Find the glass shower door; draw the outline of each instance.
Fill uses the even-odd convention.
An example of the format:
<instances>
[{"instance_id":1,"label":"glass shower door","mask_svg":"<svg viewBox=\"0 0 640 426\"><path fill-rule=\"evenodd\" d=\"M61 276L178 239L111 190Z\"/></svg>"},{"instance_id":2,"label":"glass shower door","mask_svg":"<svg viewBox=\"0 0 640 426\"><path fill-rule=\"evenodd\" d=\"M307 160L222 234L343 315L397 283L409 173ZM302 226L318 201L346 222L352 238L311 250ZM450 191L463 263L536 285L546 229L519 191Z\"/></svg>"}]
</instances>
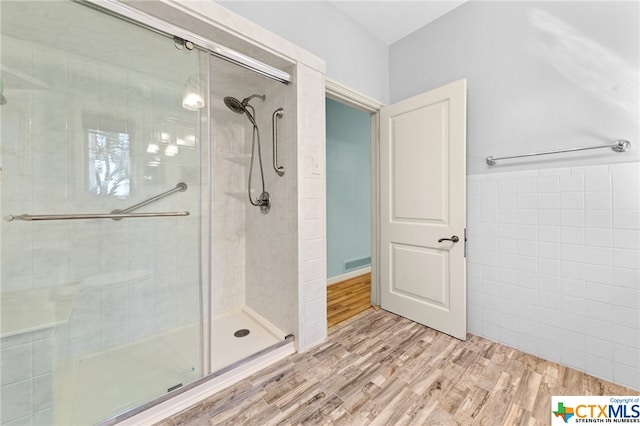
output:
<instances>
[{"instance_id":1,"label":"glass shower door","mask_svg":"<svg viewBox=\"0 0 640 426\"><path fill-rule=\"evenodd\" d=\"M2 1L1 9L1 195L0 348L2 352L0 424L94 424L151 400L202 376L201 227L206 222L201 194L206 194L206 158L200 142L200 109L205 99L200 76L208 70L207 54L180 48L172 39L72 1L42 2ZM165 195L141 206L135 206L160 194Z\"/></svg>"}]
</instances>

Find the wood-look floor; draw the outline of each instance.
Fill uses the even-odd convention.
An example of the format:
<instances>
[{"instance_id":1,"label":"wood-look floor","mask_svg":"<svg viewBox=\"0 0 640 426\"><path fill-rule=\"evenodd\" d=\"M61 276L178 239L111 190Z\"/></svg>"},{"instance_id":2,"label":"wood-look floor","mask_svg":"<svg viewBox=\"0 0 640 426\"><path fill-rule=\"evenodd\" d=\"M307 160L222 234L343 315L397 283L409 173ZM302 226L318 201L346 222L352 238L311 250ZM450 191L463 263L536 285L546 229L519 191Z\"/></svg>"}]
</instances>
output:
<instances>
[{"instance_id":1,"label":"wood-look floor","mask_svg":"<svg viewBox=\"0 0 640 426\"><path fill-rule=\"evenodd\" d=\"M329 339L309 352L293 355L188 409L158 424L164 426L191 425L365 425L549 425L551 418L551 395L633 395L638 393L595 378L578 371L555 364L470 334L465 342L385 311L370 309L330 329Z\"/></svg>"},{"instance_id":2,"label":"wood-look floor","mask_svg":"<svg viewBox=\"0 0 640 426\"><path fill-rule=\"evenodd\" d=\"M371 307L370 301L371 297L371 272L337 283L327 286L327 317L328 327L332 327L337 324Z\"/></svg>"}]
</instances>

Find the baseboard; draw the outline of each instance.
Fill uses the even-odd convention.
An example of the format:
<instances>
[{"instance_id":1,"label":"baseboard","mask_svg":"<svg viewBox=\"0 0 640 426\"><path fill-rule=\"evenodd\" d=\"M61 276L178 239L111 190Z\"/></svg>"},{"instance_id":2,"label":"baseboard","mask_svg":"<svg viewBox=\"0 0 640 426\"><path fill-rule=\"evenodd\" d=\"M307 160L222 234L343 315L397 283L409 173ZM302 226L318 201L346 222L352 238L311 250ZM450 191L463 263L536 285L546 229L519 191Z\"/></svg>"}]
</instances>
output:
<instances>
[{"instance_id":1,"label":"baseboard","mask_svg":"<svg viewBox=\"0 0 640 426\"><path fill-rule=\"evenodd\" d=\"M367 267L352 271L332 277L327 279L327 286L335 284L339 282L343 281L371 272L371 266L367 266Z\"/></svg>"}]
</instances>

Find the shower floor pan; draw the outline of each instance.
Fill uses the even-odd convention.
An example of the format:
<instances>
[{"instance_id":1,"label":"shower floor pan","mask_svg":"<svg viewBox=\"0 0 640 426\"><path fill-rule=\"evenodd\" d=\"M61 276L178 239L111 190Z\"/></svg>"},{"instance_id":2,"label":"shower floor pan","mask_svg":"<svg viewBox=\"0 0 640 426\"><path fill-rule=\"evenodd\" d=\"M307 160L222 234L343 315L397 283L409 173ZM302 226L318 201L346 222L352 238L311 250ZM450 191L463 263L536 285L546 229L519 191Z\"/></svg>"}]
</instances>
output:
<instances>
[{"instance_id":1,"label":"shower floor pan","mask_svg":"<svg viewBox=\"0 0 640 426\"><path fill-rule=\"evenodd\" d=\"M94 424L166 394L169 389L181 384L186 385L199 378L199 358L193 354L193 345L201 330L195 325L180 328L158 336L74 360L63 367L66 371L60 371L62 379L56 387L55 406L55 423L60 425L75 424ZM234 365L254 354L283 340L284 334L271 325L264 325L256 319L257 315L249 310L239 309L213 319L211 324L212 336L212 372ZM243 338L233 336L239 330L250 330Z\"/></svg>"},{"instance_id":2,"label":"shower floor pan","mask_svg":"<svg viewBox=\"0 0 640 426\"><path fill-rule=\"evenodd\" d=\"M272 326L266 321L250 310L241 309L214 318L211 323L212 335L212 371L214 372L233 364L247 357L279 342L285 339L285 333ZM243 337L235 337L236 331L249 330L248 334Z\"/></svg>"}]
</instances>

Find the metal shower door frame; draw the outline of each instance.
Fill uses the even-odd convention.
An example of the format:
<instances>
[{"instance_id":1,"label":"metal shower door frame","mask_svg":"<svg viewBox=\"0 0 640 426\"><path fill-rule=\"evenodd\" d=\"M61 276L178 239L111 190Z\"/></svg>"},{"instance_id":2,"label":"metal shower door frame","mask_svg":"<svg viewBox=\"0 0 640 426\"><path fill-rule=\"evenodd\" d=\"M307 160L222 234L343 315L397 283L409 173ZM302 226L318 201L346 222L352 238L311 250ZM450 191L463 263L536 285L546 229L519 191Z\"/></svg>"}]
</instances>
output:
<instances>
[{"instance_id":1,"label":"metal shower door frame","mask_svg":"<svg viewBox=\"0 0 640 426\"><path fill-rule=\"evenodd\" d=\"M170 24L115 0L72 0L79 3L106 11L119 17L127 19L161 34L175 39L177 37L185 41L185 45L189 50L196 46L211 53L212 55L282 83L289 84L293 82L293 77L288 73L256 59L177 26Z\"/></svg>"}]
</instances>

